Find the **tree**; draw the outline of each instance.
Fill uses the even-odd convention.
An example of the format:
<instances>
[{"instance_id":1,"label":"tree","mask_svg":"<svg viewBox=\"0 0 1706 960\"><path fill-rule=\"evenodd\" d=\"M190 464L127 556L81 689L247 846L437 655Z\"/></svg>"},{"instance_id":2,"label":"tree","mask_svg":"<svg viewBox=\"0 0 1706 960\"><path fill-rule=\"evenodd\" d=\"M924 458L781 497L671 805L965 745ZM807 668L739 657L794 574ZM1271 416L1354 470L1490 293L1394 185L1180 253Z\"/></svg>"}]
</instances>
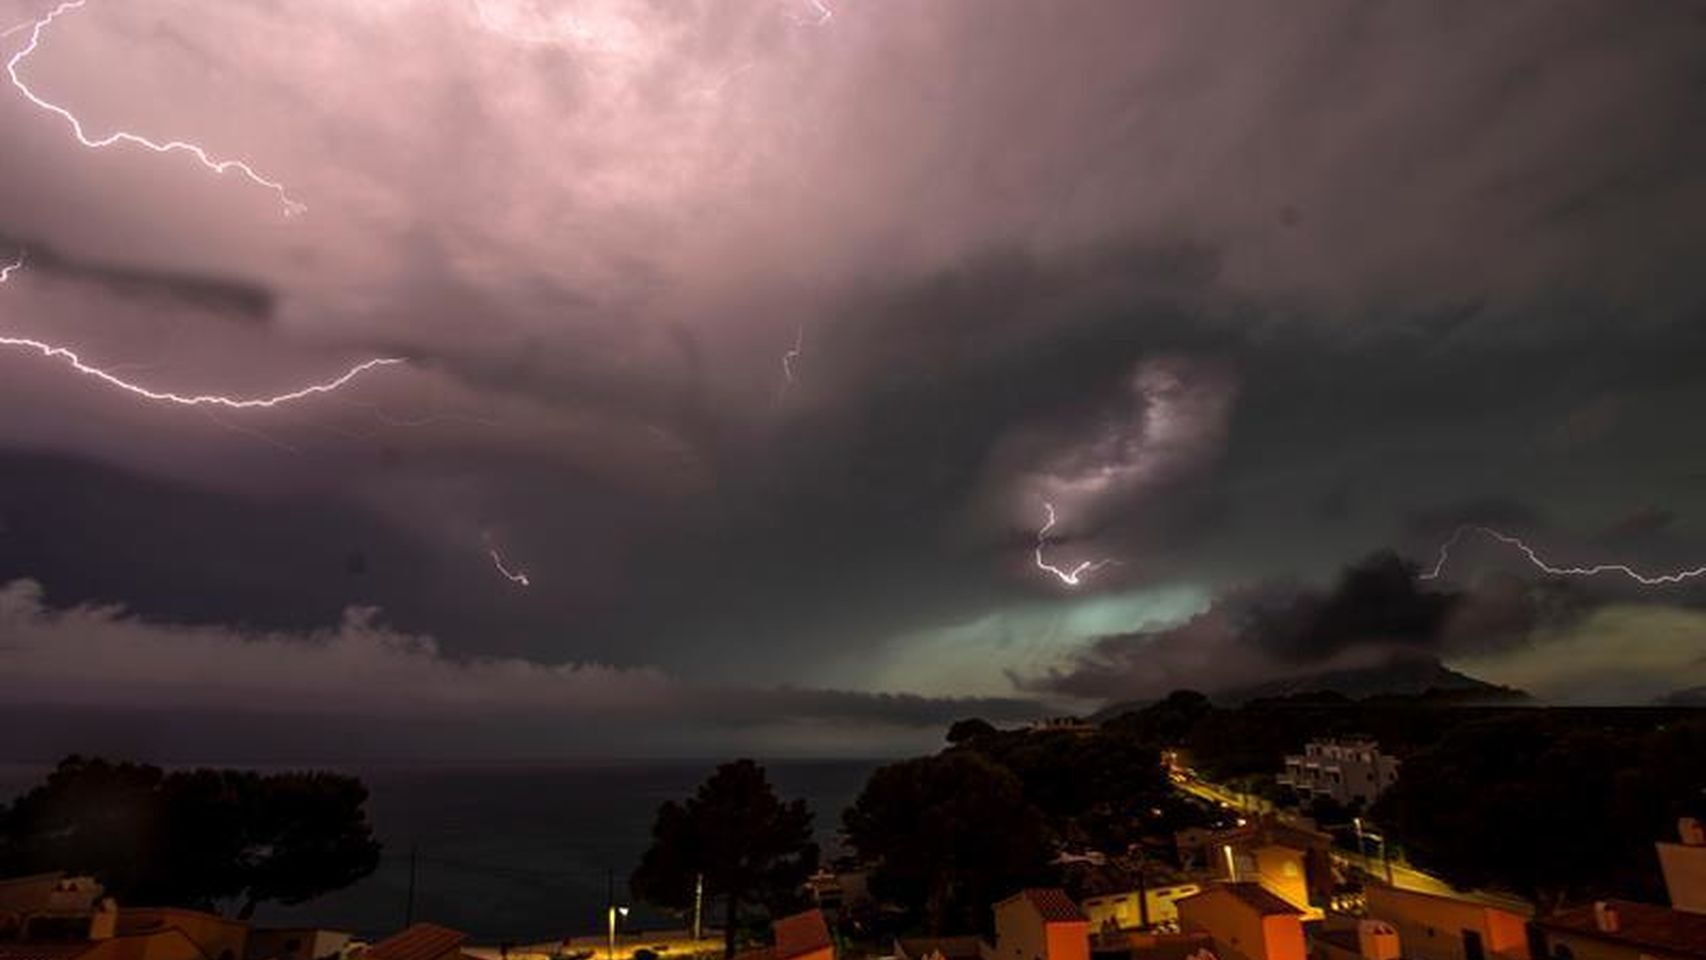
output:
<instances>
[{"instance_id":1,"label":"tree","mask_svg":"<svg viewBox=\"0 0 1706 960\"><path fill-rule=\"evenodd\" d=\"M843 818L847 839L864 860L877 864L871 880L874 894L909 907L937 935L947 930L970 931L984 927L988 904L1024 886L1044 880L1053 851L1044 814L1026 798L1024 786L1013 773L975 752L952 750L938 756L915 759L878 768Z\"/></svg>"},{"instance_id":2,"label":"tree","mask_svg":"<svg viewBox=\"0 0 1706 960\"><path fill-rule=\"evenodd\" d=\"M949 744L958 745L998 733L998 729L988 722L980 718L970 718L957 721L950 726L945 739Z\"/></svg>"},{"instance_id":3,"label":"tree","mask_svg":"<svg viewBox=\"0 0 1706 960\"><path fill-rule=\"evenodd\" d=\"M369 792L358 778L322 772L294 772L265 777L253 806L252 825L243 858L247 873L241 917L249 918L260 901L275 901L288 905L302 903L328 891L347 887L376 869L380 850L363 810Z\"/></svg>"},{"instance_id":4,"label":"tree","mask_svg":"<svg viewBox=\"0 0 1706 960\"><path fill-rule=\"evenodd\" d=\"M259 902L299 903L355 882L376 868L380 849L365 813L366 789L357 778L325 773L292 773L264 776L247 770L200 769L167 773L154 766L73 756L61 762L45 781L0 811L0 874L66 870L95 875L118 899L215 910L222 901L236 901L240 918L250 916Z\"/></svg>"},{"instance_id":5,"label":"tree","mask_svg":"<svg viewBox=\"0 0 1706 960\"><path fill-rule=\"evenodd\" d=\"M1139 839L1145 820L1140 814L1163 804L1173 793L1156 749L1128 734L1103 729L1094 733L1017 731L1001 736L977 739L969 748L1012 772L1022 784L1025 797L1043 813L1056 838L1070 845L1120 853Z\"/></svg>"},{"instance_id":6,"label":"tree","mask_svg":"<svg viewBox=\"0 0 1706 960\"><path fill-rule=\"evenodd\" d=\"M1619 727L1610 715L1586 714L1591 723L1554 710L1527 710L1456 728L1432 748L1407 759L1398 783L1377 802L1372 815L1402 841L1413 861L1459 886L1497 886L1525 895L1548 909L1570 901L1612 895L1651 900L1660 897L1651 844L1672 834L1677 816L1706 814L1706 721L1695 720L1654 727Z\"/></svg>"},{"instance_id":7,"label":"tree","mask_svg":"<svg viewBox=\"0 0 1706 960\"><path fill-rule=\"evenodd\" d=\"M1126 733L1158 746L1175 747L1184 744L1197 723L1213 712L1214 708L1205 694L1191 690L1175 690L1163 699L1140 709L1121 714L1102 725L1104 730Z\"/></svg>"},{"instance_id":8,"label":"tree","mask_svg":"<svg viewBox=\"0 0 1706 960\"><path fill-rule=\"evenodd\" d=\"M804 800L780 801L761 767L747 758L720 766L686 803L667 802L659 808L652 832L652 843L629 882L635 898L667 908L686 911L693 904L696 879L703 877L705 896L722 899L725 913L725 957L733 957L743 908L762 905L774 916L797 905L801 887L818 865L818 849L812 841L812 814Z\"/></svg>"}]
</instances>

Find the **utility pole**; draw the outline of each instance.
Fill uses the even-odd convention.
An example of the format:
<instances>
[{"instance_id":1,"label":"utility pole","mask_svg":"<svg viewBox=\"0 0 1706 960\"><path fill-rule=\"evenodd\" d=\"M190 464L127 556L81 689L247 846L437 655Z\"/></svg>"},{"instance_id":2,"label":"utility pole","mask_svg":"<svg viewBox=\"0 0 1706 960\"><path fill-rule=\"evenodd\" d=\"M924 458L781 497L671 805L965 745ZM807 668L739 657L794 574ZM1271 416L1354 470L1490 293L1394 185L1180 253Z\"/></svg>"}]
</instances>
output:
<instances>
[{"instance_id":1,"label":"utility pole","mask_svg":"<svg viewBox=\"0 0 1706 960\"><path fill-rule=\"evenodd\" d=\"M1137 849L1137 883L1140 917L1140 929L1147 932L1150 926L1147 879L1146 874L1147 860L1146 851L1142 849L1141 844L1133 844Z\"/></svg>"},{"instance_id":2,"label":"utility pole","mask_svg":"<svg viewBox=\"0 0 1706 960\"><path fill-rule=\"evenodd\" d=\"M695 943L703 938L702 918L703 913L704 876L702 872L696 875L694 898L694 903L692 933Z\"/></svg>"},{"instance_id":3,"label":"utility pole","mask_svg":"<svg viewBox=\"0 0 1706 960\"><path fill-rule=\"evenodd\" d=\"M409 873L405 921L405 928L412 925L414 916L417 872L418 854L418 846L412 842L410 848Z\"/></svg>"}]
</instances>

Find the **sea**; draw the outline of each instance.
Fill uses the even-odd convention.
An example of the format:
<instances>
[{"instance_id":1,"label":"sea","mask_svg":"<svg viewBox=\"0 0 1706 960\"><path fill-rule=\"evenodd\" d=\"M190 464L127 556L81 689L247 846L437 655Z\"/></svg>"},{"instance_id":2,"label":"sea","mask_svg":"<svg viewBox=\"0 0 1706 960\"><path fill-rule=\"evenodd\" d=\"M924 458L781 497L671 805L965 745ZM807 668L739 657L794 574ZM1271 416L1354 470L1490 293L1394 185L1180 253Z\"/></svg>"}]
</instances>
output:
<instances>
[{"instance_id":1,"label":"sea","mask_svg":"<svg viewBox=\"0 0 1706 960\"><path fill-rule=\"evenodd\" d=\"M681 929L681 919L631 901L626 881L648 846L656 809L666 801L686 799L713 770L716 762L646 760L507 766L344 765L334 768L359 775L370 789L369 813L384 848L377 871L352 886L297 906L263 905L254 917L258 924L323 927L349 931L369 940L398 930L411 916L460 930L485 943L532 943L602 931L612 889L616 902L631 905L628 929ZM804 798L814 811L817 838L827 857L840 849L838 830L843 811L881 760L787 760L764 762L772 783L784 799ZM0 799L9 800L45 776L47 766L0 765Z\"/></svg>"}]
</instances>

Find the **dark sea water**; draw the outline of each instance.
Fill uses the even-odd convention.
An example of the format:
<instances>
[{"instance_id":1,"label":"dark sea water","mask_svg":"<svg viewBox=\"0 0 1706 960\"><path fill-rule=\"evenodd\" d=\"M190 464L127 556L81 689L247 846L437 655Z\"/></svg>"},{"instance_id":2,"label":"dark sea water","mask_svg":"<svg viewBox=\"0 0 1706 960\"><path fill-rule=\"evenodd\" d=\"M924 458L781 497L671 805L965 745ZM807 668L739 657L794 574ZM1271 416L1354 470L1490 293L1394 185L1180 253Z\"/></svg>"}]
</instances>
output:
<instances>
[{"instance_id":1,"label":"dark sea water","mask_svg":"<svg viewBox=\"0 0 1706 960\"><path fill-rule=\"evenodd\" d=\"M411 848L415 853L414 917L459 929L482 941L537 941L603 929L608 879L613 872L619 902L627 902L626 879L645 849L656 808L666 800L686 798L714 767L714 761L644 761L517 767L374 767L346 769L361 776L371 790L370 813L385 850L377 872L352 887L295 907L262 906L257 922L322 925L377 937L402 926L408 906ZM770 778L784 799L805 798L815 812L819 843L833 852L841 813L880 760L767 761ZM42 777L45 767L0 766L0 797L8 798ZM679 921L636 904L632 924L651 928L680 926Z\"/></svg>"}]
</instances>

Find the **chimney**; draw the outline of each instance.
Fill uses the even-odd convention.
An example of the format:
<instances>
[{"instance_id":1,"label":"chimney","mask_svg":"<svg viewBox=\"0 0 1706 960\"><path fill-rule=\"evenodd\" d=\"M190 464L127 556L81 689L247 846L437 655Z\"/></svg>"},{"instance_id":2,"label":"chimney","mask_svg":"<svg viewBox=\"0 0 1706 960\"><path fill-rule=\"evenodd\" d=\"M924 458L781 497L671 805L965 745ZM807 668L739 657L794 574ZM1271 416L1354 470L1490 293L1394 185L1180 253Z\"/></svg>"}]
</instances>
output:
<instances>
[{"instance_id":1,"label":"chimney","mask_svg":"<svg viewBox=\"0 0 1706 960\"><path fill-rule=\"evenodd\" d=\"M1364 960L1399 960L1401 954L1398 934L1395 928L1389 924L1379 920L1365 919L1358 922L1357 931L1360 957Z\"/></svg>"},{"instance_id":2,"label":"chimney","mask_svg":"<svg viewBox=\"0 0 1706 960\"><path fill-rule=\"evenodd\" d=\"M116 901L109 897L103 897L96 904L91 916L88 937L92 941L100 941L112 939L116 934L118 911Z\"/></svg>"},{"instance_id":3,"label":"chimney","mask_svg":"<svg viewBox=\"0 0 1706 960\"><path fill-rule=\"evenodd\" d=\"M1608 901L1595 901L1594 906L1594 915L1596 927L1601 933L1617 933L1620 929L1620 916L1615 906Z\"/></svg>"},{"instance_id":4,"label":"chimney","mask_svg":"<svg viewBox=\"0 0 1706 960\"><path fill-rule=\"evenodd\" d=\"M1706 846L1706 826L1702 825L1701 821L1692 817L1682 817L1678 822L1680 841L1682 845L1694 847Z\"/></svg>"}]
</instances>

